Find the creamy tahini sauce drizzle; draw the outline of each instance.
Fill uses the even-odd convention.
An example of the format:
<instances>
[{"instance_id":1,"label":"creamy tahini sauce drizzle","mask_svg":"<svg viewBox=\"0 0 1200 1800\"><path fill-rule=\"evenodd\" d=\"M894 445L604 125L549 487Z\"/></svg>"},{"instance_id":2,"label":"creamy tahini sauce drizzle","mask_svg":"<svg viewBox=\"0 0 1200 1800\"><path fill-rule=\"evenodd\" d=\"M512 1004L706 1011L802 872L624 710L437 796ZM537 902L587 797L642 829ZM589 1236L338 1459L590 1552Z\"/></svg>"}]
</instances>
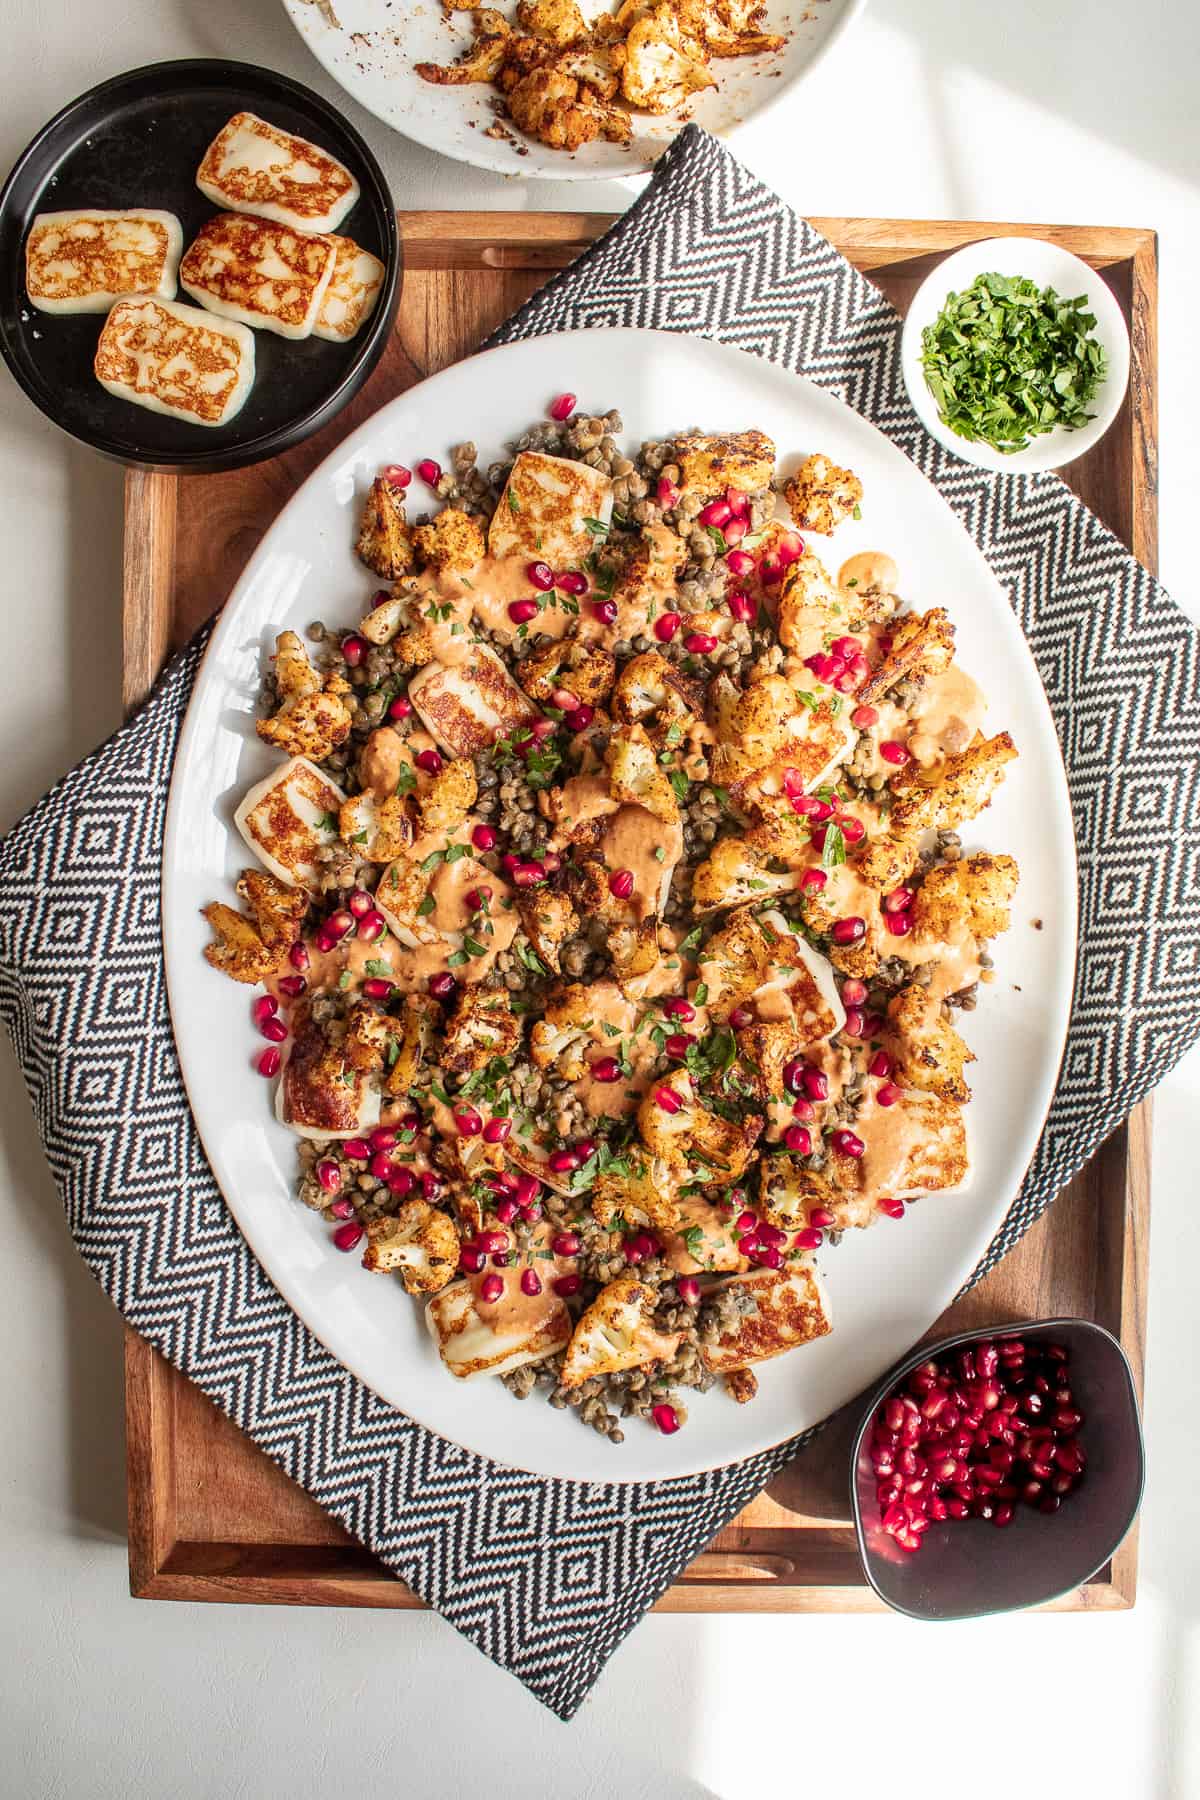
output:
<instances>
[{"instance_id":1,"label":"creamy tahini sauce drizzle","mask_svg":"<svg viewBox=\"0 0 1200 1800\"><path fill-rule=\"evenodd\" d=\"M851 594L868 589L877 589L882 593L895 594L899 580L899 567L889 554L878 551L863 551L849 558L841 565L837 577L837 586L851 590Z\"/></svg>"},{"instance_id":2,"label":"creamy tahini sauce drizzle","mask_svg":"<svg viewBox=\"0 0 1200 1800\"><path fill-rule=\"evenodd\" d=\"M484 1271L468 1277L476 1310L480 1318L500 1335L530 1338L551 1325L562 1312L563 1302L551 1286L558 1277L576 1271L577 1258L557 1256L550 1247L558 1229L542 1219L532 1230L527 1251L515 1254L512 1266L497 1268L489 1260ZM487 1276L500 1275L505 1285L498 1299L489 1302L482 1297L482 1287ZM522 1273L530 1267L536 1272L541 1282L541 1293L527 1295L520 1286ZM506 1230L516 1252L516 1241L510 1229L489 1218L485 1222L485 1229Z\"/></svg>"},{"instance_id":3,"label":"creamy tahini sauce drizzle","mask_svg":"<svg viewBox=\"0 0 1200 1800\"><path fill-rule=\"evenodd\" d=\"M911 711L913 726L906 745L916 761L927 767L968 748L982 725L987 705L986 699L975 681L954 662L947 669L928 679Z\"/></svg>"},{"instance_id":4,"label":"creamy tahini sauce drizzle","mask_svg":"<svg viewBox=\"0 0 1200 1800\"><path fill-rule=\"evenodd\" d=\"M623 804L605 826L600 848L609 870L627 870L633 875L634 885L628 908L638 922L660 911L659 898L667 871L672 870L682 854L683 846L682 826L678 823L665 823L640 806Z\"/></svg>"},{"instance_id":5,"label":"creamy tahini sauce drizzle","mask_svg":"<svg viewBox=\"0 0 1200 1800\"><path fill-rule=\"evenodd\" d=\"M866 1095L853 1123L853 1130L866 1146L860 1163L863 1188L868 1197L892 1196L910 1188L907 1173L913 1153L927 1140L928 1132L920 1123L920 1110L897 1103L889 1107L879 1107L874 1090Z\"/></svg>"},{"instance_id":6,"label":"creamy tahini sauce drizzle","mask_svg":"<svg viewBox=\"0 0 1200 1800\"><path fill-rule=\"evenodd\" d=\"M749 1266L748 1259L741 1255L733 1225L737 1213L722 1215L716 1207L699 1196L682 1196L678 1202L680 1222L664 1240L663 1259L678 1274L693 1274L716 1270L722 1272L740 1270ZM700 1236L690 1235L698 1230Z\"/></svg>"}]
</instances>

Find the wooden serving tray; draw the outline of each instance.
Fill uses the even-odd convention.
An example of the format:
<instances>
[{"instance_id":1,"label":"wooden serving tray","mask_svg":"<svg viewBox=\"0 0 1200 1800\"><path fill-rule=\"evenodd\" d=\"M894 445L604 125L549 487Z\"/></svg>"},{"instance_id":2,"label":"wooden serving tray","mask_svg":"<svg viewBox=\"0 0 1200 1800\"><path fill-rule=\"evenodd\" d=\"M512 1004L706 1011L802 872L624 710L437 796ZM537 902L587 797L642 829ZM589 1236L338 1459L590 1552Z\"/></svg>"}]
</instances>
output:
<instances>
[{"instance_id":1,"label":"wooden serving tray","mask_svg":"<svg viewBox=\"0 0 1200 1800\"><path fill-rule=\"evenodd\" d=\"M472 350L554 271L566 265L613 221L602 215L414 212L400 215L406 262L402 303L390 348L362 393L326 431L279 459L239 473L191 479L132 472L125 477L124 698L130 708L146 694L165 658L224 600L266 527L295 488L346 433L394 395ZM412 1592L347 1535L196 1389L132 1332L126 1332L126 1399L131 1592L145 1598L391 1607L420 1606ZM824 218L814 223L903 310L928 270L945 254L983 236L1025 234L1050 238L1103 270L1132 327L1131 387L1117 422L1100 445L1067 469L1066 480L1152 571L1156 563L1156 241L1148 230ZM1096 1319L1120 1337L1141 1388L1149 1201L1149 1114L1143 1105L1108 1142L1007 1259L936 1324L936 1334L990 1322L1069 1313ZM725 1529L658 1603L668 1611L866 1611L881 1607L861 1576L849 1513L846 1475L852 1407ZM1136 1583L1136 1536L1132 1533L1111 1563L1092 1581L1054 1604L1061 1609L1109 1609L1132 1605Z\"/></svg>"}]
</instances>

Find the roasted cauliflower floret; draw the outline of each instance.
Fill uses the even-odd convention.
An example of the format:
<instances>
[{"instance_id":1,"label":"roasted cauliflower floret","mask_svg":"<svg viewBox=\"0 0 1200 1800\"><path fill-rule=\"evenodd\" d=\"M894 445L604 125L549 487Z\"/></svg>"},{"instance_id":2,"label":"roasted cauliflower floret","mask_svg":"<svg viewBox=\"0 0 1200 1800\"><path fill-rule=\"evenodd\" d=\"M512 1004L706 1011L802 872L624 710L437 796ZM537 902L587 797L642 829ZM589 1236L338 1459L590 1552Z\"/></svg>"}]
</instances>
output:
<instances>
[{"instance_id":1,"label":"roasted cauliflower floret","mask_svg":"<svg viewBox=\"0 0 1200 1800\"><path fill-rule=\"evenodd\" d=\"M320 763L345 741L352 727L351 712L341 697L350 687L340 676L329 675L322 682L310 664L303 643L294 631L281 633L276 641L276 677L281 704L272 718L256 721L257 735L289 755L300 755Z\"/></svg>"},{"instance_id":2,"label":"roasted cauliflower floret","mask_svg":"<svg viewBox=\"0 0 1200 1800\"><path fill-rule=\"evenodd\" d=\"M370 792L361 792L343 803L339 811L339 837L366 860L381 863L389 862L402 855L413 839L413 825L403 800L395 794L380 802Z\"/></svg>"},{"instance_id":3,"label":"roasted cauliflower floret","mask_svg":"<svg viewBox=\"0 0 1200 1800\"><path fill-rule=\"evenodd\" d=\"M765 932L751 909L744 908L733 913L709 939L699 954L699 971L707 989L707 1004L710 1014L722 1023L732 1010L764 980L773 955L773 933Z\"/></svg>"},{"instance_id":4,"label":"roasted cauliflower floret","mask_svg":"<svg viewBox=\"0 0 1200 1800\"><path fill-rule=\"evenodd\" d=\"M792 1156L783 1154L761 1159L759 1166L759 1203L757 1209L761 1216L778 1229L795 1231L808 1227L810 1212L815 1208L834 1211L842 1196L836 1185L828 1176L809 1169Z\"/></svg>"},{"instance_id":5,"label":"roasted cauliflower floret","mask_svg":"<svg viewBox=\"0 0 1200 1800\"><path fill-rule=\"evenodd\" d=\"M581 984L572 984L549 996L542 1017L535 1022L531 1031L531 1058L537 1068L544 1069L553 1065L560 1076L567 1081L578 1081L586 1072L585 1051L595 1014L595 1004L589 988Z\"/></svg>"},{"instance_id":6,"label":"roasted cauliflower floret","mask_svg":"<svg viewBox=\"0 0 1200 1800\"><path fill-rule=\"evenodd\" d=\"M760 430L752 429L732 434L687 434L675 440L675 458L681 473L680 490L706 499L732 487L743 492L758 492L769 488L773 478L776 453L774 442Z\"/></svg>"},{"instance_id":7,"label":"roasted cauliflower floret","mask_svg":"<svg viewBox=\"0 0 1200 1800\"><path fill-rule=\"evenodd\" d=\"M574 0L519 0L517 11L518 22L526 31L562 49L588 37L588 24Z\"/></svg>"},{"instance_id":8,"label":"roasted cauliflower floret","mask_svg":"<svg viewBox=\"0 0 1200 1800\"><path fill-rule=\"evenodd\" d=\"M892 781L893 802L890 821L892 834L907 838L926 829L951 829L976 816L989 802L1004 776L1005 765L1018 754L1010 734L1003 732L990 739L980 741L927 771L909 763Z\"/></svg>"},{"instance_id":9,"label":"roasted cauliflower floret","mask_svg":"<svg viewBox=\"0 0 1200 1800\"><path fill-rule=\"evenodd\" d=\"M943 1018L940 1006L930 1002L927 992L915 984L902 990L888 1005L889 1040L892 1044L897 1078L901 1084L933 1093L942 1099L962 1105L971 1095L963 1073L966 1064L976 1058L952 1025Z\"/></svg>"},{"instance_id":10,"label":"roasted cauliflower floret","mask_svg":"<svg viewBox=\"0 0 1200 1800\"><path fill-rule=\"evenodd\" d=\"M624 666L612 692L611 711L623 725L642 725L654 743L660 745L670 730L703 709L703 696L694 683L658 652L647 651L630 659Z\"/></svg>"},{"instance_id":11,"label":"roasted cauliflower floret","mask_svg":"<svg viewBox=\"0 0 1200 1800\"><path fill-rule=\"evenodd\" d=\"M580 1386L590 1378L671 1359L677 1351L682 1333L664 1333L654 1328L652 1317L658 1290L629 1273L609 1283L583 1313L575 1327L563 1361L559 1386L569 1390Z\"/></svg>"},{"instance_id":12,"label":"roasted cauliflower floret","mask_svg":"<svg viewBox=\"0 0 1200 1800\"><path fill-rule=\"evenodd\" d=\"M778 49L787 41L784 37L759 31L766 11L760 0L672 0L684 30L700 38L715 56L729 58Z\"/></svg>"},{"instance_id":13,"label":"roasted cauliflower floret","mask_svg":"<svg viewBox=\"0 0 1200 1800\"><path fill-rule=\"evenodd\" d=\"M800 885L803 876L798 870L771 871L768 858L746 845L740 838L728 837L715 845L709 858L698 866L693 877L692 896L696 908L701 911L758 903L794 890Z\"/></svg>"},{"instance_id":14,"label":"roasted cauliflower floret","mask_svg":"<svg viewBox=\"0 0 1200 1800\"><path fill-rule=\"evenodd\" d=\"M689 1074L684 1070L676 1070L653 1085L638 1108L637 1121L642 1140L651 1154L670 1167L687 1170L690 1178L703 1184L736 1181L744 1171L765 1121L755 1114L737 1124L709 1111L697 1097ZM662 1106L658 1096L665 1091L673 1093L680 1104L673 1113Z\"/></svg>"},{"instance_id":15,"label":"roasted cauliflower floret","mask_svg":"<svg viewBox=\"0 0 1200 1800\"><path fill-rule=\"evenodd\" d=\"M863 499L863 484L852 471L840 467L825 455L817 453L809 456L785 483L782 492L793 521L799 529L829 536L842 521L853 514Z\"/></svg>"},{"instance_id":16,"label":"roasted cauliflower floret","mask_svg":"<svg viewBox=\"0 0 1200 1800\"><path fill-rule=\"evenodd\" d=\"M568 691L577 703L597 706L606 698L613 685L616 667L613 655L599 646L589 645L570 639L551 643L525 657L515 668L519 682L529 696L543 705L549 704L557 692Z\"/></svg>"},{"instance_id":17,"label":"roasted cauliflower floret","mask_svg":"<svg viewBox=\"0 0 1200 1800\"><path fill-rule=\"evenodd\" d=\"M934 608L924 614L909 613L900 618L892 628L890 648L883 661L857 692L858 703L866 704L885 694L901 679L921 678L940 672L949 666L954 656L955 627L944 609Z\"/></svg>"},{"instance_id":18,"label":"roasted cauliflower floret","mask_svg":"<svg viewBox=\"0 0 1200 1800\"><path fill-rule=\"evenodd\" d=\"M788 567L782 583L777 618L779 642L802 657L821 650L831 631L837 633L847 626L846 596L836 588L820 559L809 549Z\"/></svg>"},{"instance_id":19,"label":"roasted cauliflower floret","mask_svg":"<svg viewBox=\"0 0 1200 1800\"><path fill-rule=\"evenodd\" d=\"M477 795L477 780L473 759L461 756L446 764L431 780L428 787L417 795L416 804L421 830L428 833L449 833L461 826L475 802Z\"/></svg>"},{"instance_id":20,"label":"roasted cauliflower floret","mask_svg":"<svg viewBox=\"0 0 1200 1800\"><path fill-rule=\"evenodd\" d=\"M561 971L560 954L562 945L579 930L579 917L567 894L544 887L536 889L518 889L516 895L516 906L525 935L543 966L550 973L557 974Z\"/></svg>"},{"instance_id":21,"label":"roasted cauliflower floret","mask_svg":"<svg viewBox=\"0 0 1200 1800\"><path fill-rule=\"evenodd\" d=\"M919 941L952 942L968 935L981 943L1008 931L1010 922L1009 909L1020 875L1014 858L980 853L931 870L918 892L912 908L914 936Z\"/></svg>"},{"instance_id":22,"label":"roasted cauliflower floret","mask_svg":"<svg viewBox=\"0 0 1200 1800\"><path fill-rule=\"evenodd\" d=\"M357 555L374 573L386 580L396 580L413 566L413 554L411 536L406 520L403 492L381 476L373 480L365 502L356 549Z\"/></svg>"},{"instance_id":23,"label":"roasted cauliflower floret","mask_svg":"<svg viewBox=\"0 0 1200 1800\"><path fill-rule=\"evenodd\" d=\"M453 506L445 506L429 524L415 528L412 535L414 548L422 565L439 571L470 572L487 554L484 534L479 520Z\"/></svg>"},{"instance_id":24,"label":"roasted cauliflower floret","mask_svg":"<svg viewBox=\"0 0 1200 1800\"><path fill-rule=\"evenodd\" d=\"M378 646L383 646L393 641L409 618L409 597L402 591L379 602L360 622L359 631L368 641Z\"/></svg>"},{"instance_id":25,"label":"roasted cauliflower floret","mask_svg":"<svg viewBox=\"0 0 1200 1800\"><path fill-rule=\"evenodd\" d=\"M347 1017L345 1034L342 1040L343 1053L349 1066L362 1073L381 1071L388 1055L398 1040L399 1022L364 1000L354 1004Z\"/></svg>"},{"instance_id":26,"label":"roasted cauliflower floret","mask_svg":"<svg viewBox=\"0 0 1200 1800\"><path fill-rule=\"evenodd\" d=\"M477 36L467 52L452 65L442 65L424 62L415 64L415 71L423 80L438 85L459 85L491 82L499 76L512 41L511 29L501 14L491 9L480 9L476 16Z\"/></svg>"},{"instance_id":27,"label":"roasted cauliflower floret","mask_svg":"<svg viewBox=\"0 0 1200 1800\"><path fill-rule=\"evenodd\" d=\"M387 1074L386 1089L392 1097L405 1097L412 1090L427 1053L431 1047L442 1016L442 1009L437 1000L426 994L414 993L405 997L403 1012L397 1022L399 1029L397 1054Z\"/></svg>"},{"instance_id":28,"label":"roasted cauliflower floret","mask_svg":"<svg viewBox=\"0 0 1200 1800\"><path fill-rule=\"evenodd\" d=\"M609 933L608 946L616 981L627 994L656 967L660 957L657 916L651 915L634 924L626 922L614 924Z\"/></svg>"},{"instance_id":29,"label":"roasted cauliflower floret","mask_svg":"<svg viewBox=\"0 0 1200 1800\"><path fill-rule=\"evenodd\" d=\"M633 1146L620 1159L621 1168L606 1170L597 1176L589 1196L596 1221L611 1230L623 1219L627 1225L644 1225L663 1232L673 1229L681 1219L678 1198L679 1170L663 1159L647 1155Z\"/></svg>"},{"instance_id":30,"label":"roasted cauliflower floret","mask_svg":"<svg viewBox=\"0 0 1200 1800\"><path fill-rule=\"evenodd\" d=\"M250 908L251 918L218 901L201 910L218 939L205 947L204 954L210 965L240 982L255 984L280 970L291 944L296 940L309 901L306 893L283 884L267 873L248 869L240 878L236 890Z\"/></svg>"},{"instance_id":31,"label":"roasted cauliflower floret","mask_svg":"<svg viewBox=\"0 0 1200 1800\"><path fill-rule=\"evenodd\" d=\"M885 895L903 884L916 865L919 853L919 844L913 839L898 837L891 833L883 833L869 839L854 864L855 873L860 880Z\"/></svg>"},{"instance_id":32,"label":"roasted cauliflower floret","mask_svg":"<svg viewBox=\"0 0 1200 1800\"><path fill-rule=\"evenodd\" d=\"M632 140L632 124L627 112L592 98L578 80L554 67L538 67L522 77L508 94L509 115L517 127L550 147L573 150L599 137L621 144Z\"/></svg>"},{"instance_id":33,"label":"roasted cauliflower floret","mask_svg":"<svg viewBox=\"0 0 1200 1800\"><path fill-rule=\"evenodd\" d=\"M631 105L653 113L667 113L687 100L694 93L716 85L708 67L708 53L702 41L681 30L675 7L667 0L633 25L626 38L620 63L622 94Z\"/></svg>"},{"instance_id":34,"label":"roasted cauliflower floret","mask_svg":"<svg viewBox=\"0 0 1200 1800\"><path fill-rule=\"evenodd\" d=\"M394 1215L373 1220L367 1227L368 1243L361 1265L372 1272L398 1273L407 1292L411 1294L437 1293L453 1278L459 1261L460 1243L458 1233L451 1218L422 1199L406 1201Z\"/></svg>"},{"instance_id":35,"label":"roasted cauliflower floret","mask_svg":"<svg viewBox=\"0 0 1200 1800\"><path fill-rule=\"evenodd\" d=\"M506 989L484 989L472 987L459 990L454 1010L446 1025L441 1055L442 1065L452 1073L463 1074L485 1068L493 1058L509 1056L518 1046L521 1036L521 1018L511 1010L510 997Z\"/></svg>"},{"instance_id":36,"label":"roasted cauliflower floret","mask_svg":"<svg viewBox=\"0 0 1200 1800\"><path fill-rule=\"evenodd\" d=\"M665 824L677 826L680 821L679 803L667 774L658 761L653 745L642 726L633 724L614 734L609 743L605 758L611 795L620 802L641 806Z\"/></svg>"}]
</instances>

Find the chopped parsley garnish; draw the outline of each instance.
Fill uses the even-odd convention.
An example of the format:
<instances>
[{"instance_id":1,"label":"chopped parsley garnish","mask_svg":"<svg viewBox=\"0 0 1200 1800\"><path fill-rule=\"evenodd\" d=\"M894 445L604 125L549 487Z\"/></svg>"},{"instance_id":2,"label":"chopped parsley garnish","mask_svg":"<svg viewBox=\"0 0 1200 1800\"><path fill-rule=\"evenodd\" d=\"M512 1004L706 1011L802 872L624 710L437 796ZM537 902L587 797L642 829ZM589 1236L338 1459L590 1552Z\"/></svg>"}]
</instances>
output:
<instances>
[{"instance_id":1,"label":"chopped parsley garnish","mask_svg":"<svg viewBox=\"0 0 1200 1800\"><path fill-rule=\"evenodd\" d=\"M368 975L383 978L390 978L392 974L391 964L383 960L373 958L367 960L365 964L365 970Z\"/></svg>"},{"instance_id":2,"label":"chopped parsley garnish","mask_svg":"<svg viewBox=\"0 0 1200 1800\"><path fill-rule=\"evenodd\" d=\"M507 496L509 510L513 514L519 514L521 510L520 502L517 495L509 485Z\"/></svg>"},{"instance_id":3,"label":"chopped parsley garnish","mask_svg":"<svg viewBox=\"0 0 1200 1800\"><path fill-rule=\"evenodd\" d=\"M984 272L964 292L951 292L936 321L922 330L922 368L942 422L959 437L987 443L1005 455L1026 449L1031 439L1057 429L1076 430L1095 416L1088 408L1108 371L1104 351L1093 333L1097 320L1086 308L1086 296L1064 299L1051 286L1041 289L1029 278Z\"/></svg>"},{"instance_id":4,"label":"chopped parsley garnish","mask_svg":"<svg viewBox=\"0 0 1200 1800\"><path fill-rule=\"evenodd\" d=\"M607 536L610 528L606 522L593 518L585 518L583 522L585 528L593 537L602 538Z\"/></svg>"},{"instance_id":5,"label":"chopped parsley garnish","mask_svg":"<svg viewBox=\"0 0 1200 1800\"><path fill-rule=\"evenodd\" d=\"M406 795L414 790L416 786L416 777L415 770L411 763L405 763L401 765L394 793L401 796Z\"/></svg>"},{"instance_id":6,"label":"chopped parsley garnish","mask_svg":"<svg viewBox=\"0 0 1200 1800\"><path fill-rule=\"evenodd\" d=\"M418 905L416 911L418 916L425 917L432 913L435 909L436 903L434 896L430 893L426 893Z\"/></svg>"},{"instance_id":7,"label":"chopped parsley garnish","mask_svg":"<svg viewBox=\"0 0 1200 1800\"><path fill-rule=\"evenodd\" d=\"M826 870L842 865L846 860L845 838L840 825L835 820L826 826L821 856L821 867Z\"/></svg>"}]
</instances>

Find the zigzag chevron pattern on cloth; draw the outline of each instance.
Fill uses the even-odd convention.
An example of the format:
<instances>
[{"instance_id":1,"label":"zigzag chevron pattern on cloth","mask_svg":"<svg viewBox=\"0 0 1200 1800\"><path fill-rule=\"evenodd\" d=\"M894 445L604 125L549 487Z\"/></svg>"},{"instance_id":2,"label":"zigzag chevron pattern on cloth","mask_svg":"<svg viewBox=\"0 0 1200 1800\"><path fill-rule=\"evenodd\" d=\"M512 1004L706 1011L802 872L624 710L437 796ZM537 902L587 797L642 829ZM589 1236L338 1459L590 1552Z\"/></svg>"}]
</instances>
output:
<instances>
[{"instance_id":1,"label":"zigzag chevron pattern on cloth","mask_svg":"<svg viewBox=\"0 0 1200 1800\"><path fill-rule=\"evenodd\" d=\"M571 1717L622 1638L686 1564L792 1455L802 1439L730 1468L678 1482L619 1487L539 1480L489 1463L433 1436L378 1400L326 1352L282 1301L235 1228L204 1158L185 1098L160 972L159 899L164 811L178 733L204 645L204 633L173 662L141 713L41 801L0 846L0 998L76 1243L123 1315L327 1509L468 1637L563 1718ZM690 127L663 160L647 193L612 232L526 306L493 342L594 325L641 325L710 335L807 374L869 416L913 458L960 515L1008 588L1049 692L1069 771L1080 857L1081 950L1072 1027L1051 1118L1022 1190L977 1275L1015 1243L1057 1191L1200 1032L1200 717L1197 637L1163 592L1053 476L987 477L946 456L923 432L902 393L896 316L880 295L712 140Z\"/></svg>"}]
</instances>

